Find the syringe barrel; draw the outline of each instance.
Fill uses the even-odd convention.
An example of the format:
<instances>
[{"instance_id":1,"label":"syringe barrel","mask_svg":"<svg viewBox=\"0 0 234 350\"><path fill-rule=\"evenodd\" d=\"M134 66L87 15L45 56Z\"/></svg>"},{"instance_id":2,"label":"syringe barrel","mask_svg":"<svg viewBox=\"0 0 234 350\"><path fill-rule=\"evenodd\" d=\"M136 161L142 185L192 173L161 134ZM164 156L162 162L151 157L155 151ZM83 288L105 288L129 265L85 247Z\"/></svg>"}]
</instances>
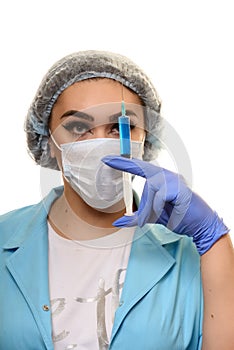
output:
<instances>
[{"instance_id":1,"label":"syringe barrel","mask_svg":"<svg viewBox=\"0 0 234 350\"><path fill-rule=\"evenodd\" d=\"M130 124L130 118L126 116L122 116L120 117L119 118L119 125L120 143L120 152L121 156L128 157L126 158L131 158L131 143Z\"/></svg>"}]
</instances>

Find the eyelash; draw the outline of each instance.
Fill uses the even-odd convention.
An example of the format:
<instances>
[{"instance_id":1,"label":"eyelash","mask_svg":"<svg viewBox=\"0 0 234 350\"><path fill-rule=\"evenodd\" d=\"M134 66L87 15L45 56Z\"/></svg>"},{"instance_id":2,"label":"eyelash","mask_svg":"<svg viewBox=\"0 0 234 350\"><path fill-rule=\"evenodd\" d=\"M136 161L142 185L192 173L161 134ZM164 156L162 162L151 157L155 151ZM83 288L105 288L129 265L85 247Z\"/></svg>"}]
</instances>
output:
<instances>
[{"instance_id":1,"label":"eyelash","mask_svg":"<svg viewBox=\"0 0 234 350\"><path fill-rule=\"evenodd\" d=\"M90 126L88 124L81 122L76 121L72 121L65 124L62 126L68 131L74 135L82 135L91 130Z\"/></svg>"},{"instance_id":2,"label":"eyelash","mask_svg":"<svg viewBox=\"0 0 234 350\"><path fill-rule=\"evenodd\" d=\"M114 125L113 123L112 129L116 128L116 130L117 128L119 132L119 125L120 124L116 123ZM135 124L130 123L130 129L132 130L137 126Z\"/></svg>"},{"instance_id":3,"label":"eyelash","mask_svg":"<svg viewBox=\"0 0 234 350\"><path fill-rule=\"evenodd\" d=\"M91 132L92 128L90 125L79 121L72 121L65 124L63 124L63 127L74 136L81 136L87 133L87 132ZM119 132L119 124L117 123L113 123L115 124L111 124L111 131L115 129L117 129L118 134ZM132 131L135 127L135 125L134 124L130 124L130 128ZM79 131L80 130L82 131Z\"/></svg>"}]
</instances>

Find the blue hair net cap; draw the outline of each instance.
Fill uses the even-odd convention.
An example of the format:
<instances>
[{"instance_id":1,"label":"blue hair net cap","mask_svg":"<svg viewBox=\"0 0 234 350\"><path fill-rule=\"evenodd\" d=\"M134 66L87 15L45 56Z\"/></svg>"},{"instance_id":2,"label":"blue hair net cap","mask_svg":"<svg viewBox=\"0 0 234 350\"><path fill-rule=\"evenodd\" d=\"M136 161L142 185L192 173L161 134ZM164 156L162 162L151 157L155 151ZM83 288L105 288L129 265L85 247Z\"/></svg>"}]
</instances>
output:
<instances>
[{"instance_id":1,"label":"blue hair net cap","mask_svg":"<svg viewBox=\"0 0 234 350\"><path fill-rule=\"evenodd\" d=\"M59 169L55 158L51 158L48 141L49 137L49 120L53 107L59 96L66 88L75 83L84 80L94 78L108 78L119 82L137 94L145 105L145 125L146 135L143 158L146 160L151 160L155 158L161 146L160 138L162 127L162 120L160 112L161 108L161 103L156 90L152 83L145 73L135 63L125 56L119 54L103 51L90 50L74 53L66 56L57 62L52 66L44 77L39 87L26 116L25 125L25 129L27 136L28 151L37 164L53 169Z\"/></svg>"}]
</instances>

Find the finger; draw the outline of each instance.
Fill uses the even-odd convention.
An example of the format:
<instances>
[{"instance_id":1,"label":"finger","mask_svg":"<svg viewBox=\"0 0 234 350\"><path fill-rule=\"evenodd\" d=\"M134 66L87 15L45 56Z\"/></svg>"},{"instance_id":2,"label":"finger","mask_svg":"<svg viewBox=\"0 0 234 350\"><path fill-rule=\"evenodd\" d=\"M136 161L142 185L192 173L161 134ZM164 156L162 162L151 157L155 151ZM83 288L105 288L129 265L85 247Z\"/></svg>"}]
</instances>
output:
<instances>
[{"instance_id":1,"label":"finger","mask_svg":"<svg viewBox=\"0 0 234 350\"><path fill-rule=\"evenodd\" d=\"M155 189L153 188L146 182L142 195L138 211L138 225L141 227L145 225L143 224L150 223L154 223L154 217L153 204L155 193Z\"/></svg>"},{"instance_id":2,"label":"finger","mask_svg":"<svg viewBox=\"0 0 234 350\"><path fill-rule=\"evenodd\" d=\"M166 204L164 197L165 195L164 190L165 189L161 188L160 189L156 194L154 198L153 205L153 210L155 214L155 223L162 224L166 226L167 226L168 220L168 216L166 211L165 210Z\"/></svg>"},{"instance_id":3,"label":"finger","mask_svg":"<svg viewBox=\"0 0 234 350\"><path fill-rule=\"evenodd\" d=\"M103 157L102 160L104 163L116 169L124 171L146 178L152 177L154 175L158 173L161 173L166 170L162 168L151 163L135 158L130 159L119 156L116 156L111 155Z\"/></svg>"}]
</instances>

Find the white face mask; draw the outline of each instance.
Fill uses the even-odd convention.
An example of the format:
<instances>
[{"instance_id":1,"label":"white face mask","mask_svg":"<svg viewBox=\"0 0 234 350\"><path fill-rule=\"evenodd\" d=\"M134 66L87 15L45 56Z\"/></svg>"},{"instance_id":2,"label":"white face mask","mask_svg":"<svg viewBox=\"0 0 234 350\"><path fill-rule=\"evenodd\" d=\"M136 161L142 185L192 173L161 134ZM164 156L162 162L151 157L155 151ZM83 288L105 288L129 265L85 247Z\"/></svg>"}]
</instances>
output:
<instances>
[{"instance_id":1,"label":"white face mask","mask_svg":"<svg viewBox=\"0 0 234 350\"><path fill-rule=\"evenodd\" d=\"M118 139L106 138L99 138L94 139L63 144L61 145L62 157L62 163L64 176L71 186L89 206L102 211L113 206L123 199L123 187L122 172L114 169L104 164L101 160L105 155L119 155L120 151L120 143ZM143 142L132 141L132 155L136 158L142 158L143 146Z\"/></svg>"}]
</instances>

